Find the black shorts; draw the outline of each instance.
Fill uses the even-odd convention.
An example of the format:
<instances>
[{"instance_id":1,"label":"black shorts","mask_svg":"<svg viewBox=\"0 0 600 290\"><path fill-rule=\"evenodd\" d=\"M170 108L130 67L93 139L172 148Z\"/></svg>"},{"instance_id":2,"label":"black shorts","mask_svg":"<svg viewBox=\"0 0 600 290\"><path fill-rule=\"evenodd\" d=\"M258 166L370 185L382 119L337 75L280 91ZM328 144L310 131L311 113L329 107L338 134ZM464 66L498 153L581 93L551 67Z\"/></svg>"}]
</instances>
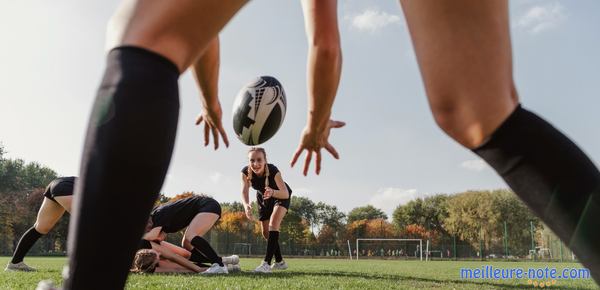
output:
<instances>
[{"instance_id":1,"label":"black shorts","mask_svg":"<svg viewBox=\"0 0 600 290\"><path fill-rule=\"evenodd\" d=\"M258 209L259 215L259 221L269 220L273 212L275 205L281 206L289 210L290 203L291 197L290 193L290 198L286 199L281 199L271 198L263 201L262 195L257 191L257 203L259 207Z\"/></svg>"},{"instance_id":2,"label":"black shorts","mask_svg":"<svg viewBox=\"0 0 600 290\"><path fill-rule=\"evenodd\" d=\"M181 199L174 202L165 204L158 207L152 211L151 216L153 227L162 226L162 231L169 233L177 232L189 226L194 217L199 213L207 212L216 214L221 216L221 208L219 203L212 198L203 196L195 196L187 198Z\"/></svg>"},{"instance_id":3,"label":"black shorts","mask_svg":"<svg viewBox=\"0 0 600 290\"><path fill-rule=\"evenodd\" d=\"M75 179L75 177L62 177L54 180L47 186L43 194L47 198L55 202L54 197L61 196L69 196L73 195Z\"/></svg>"}]
</instances>

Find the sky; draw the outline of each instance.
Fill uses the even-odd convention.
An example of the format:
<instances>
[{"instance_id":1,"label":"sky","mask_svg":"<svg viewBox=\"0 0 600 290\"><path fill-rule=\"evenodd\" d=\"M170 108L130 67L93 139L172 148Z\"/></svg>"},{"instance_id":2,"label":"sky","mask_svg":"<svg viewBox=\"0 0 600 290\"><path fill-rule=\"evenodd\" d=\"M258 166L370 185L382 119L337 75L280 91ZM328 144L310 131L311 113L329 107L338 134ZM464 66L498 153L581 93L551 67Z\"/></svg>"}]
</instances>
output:
<instances>
[{"instance_id":1,"label":"sky","mask_svg":"<svg viewBox=\"0 0 600 290\"><path fill-rule=\"evenodd\" d=\"M339 0L338 9L344 62L341 82L332 115L334 119L346 121L348 126L331 132L330 141L341 155L340 161L324 153L322 174L303 177L300 167L290 168L289 163L306 120L306 44L300 1L263 0L250 1L221 32L221 72L219 86L224 125L231 142L230 148L215 150L203 146L203 132L193 123L201 108L198 91L188 71L180 79L181 110L174 154L162 192L170 196L186 191L204 192L223 202L240 201L240 170L247 162L247 147L236 139L232 125L232 109L234 98L243 85L257 76L270 75L279 79L286 91L288 106L286 118L279 132L265 144L269 162L278 166L295 195L335 205L346 212L355 207L371 204L391 215L395 207L416 198L439 193L455 193L467 190L506 188L505 183L477 156L456 144L436 126L429 110L403 15L397 1L357 0ZM120 1L36 0L0 0L0 141L8 152L7 157L38 162L55 170L62 176L78 175L85 130L92 103L104 69L106 23ZM600 122L600 51L600 0L565 1L537 0L510 1L511 24L515 82L524 106L542 116L576 142L598 166L600 160L600 135L597 127Z\"/></svg>"}]
</instances>

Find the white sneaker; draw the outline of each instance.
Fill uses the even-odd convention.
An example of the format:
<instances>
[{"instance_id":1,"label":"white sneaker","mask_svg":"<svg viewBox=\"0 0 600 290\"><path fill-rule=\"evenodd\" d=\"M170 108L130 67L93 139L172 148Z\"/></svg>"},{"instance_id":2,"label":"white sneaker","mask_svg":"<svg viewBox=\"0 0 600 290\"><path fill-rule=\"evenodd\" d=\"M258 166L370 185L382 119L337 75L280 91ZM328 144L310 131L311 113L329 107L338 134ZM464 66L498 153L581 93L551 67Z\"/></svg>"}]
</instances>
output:
<instances>
[{"instance_id":1,"label":"white sneaker","mask_svg":"<svg viewBox=\"0 0 600 290\"><path fill-rule=\"evenodd\" d=\"M288 269L288 266L286 262L284 261L280 261L282 262L275 262L271 267L272 270L284 270Z\"/></svg>"},{"instance_id":2,"label":"white sneaker","mask_svg":"<svg viewBox=\"0 0 600 290\"><path fill-rule=\"evenodd\" d=\"M241 272L241 268L239 264L227 264L226 266L229 273L237 273Z\"/></svg>"},{"instance_id":3,"label":"white sneaker","mask_svg":"<svg viewBox=\"0 0 600 290\"><path fill-rule=\"evenodd\" d=\"M27 265L22 261L21 262L14 264L9 262L6 267L5 270L6 271L17 271L32 272L37 270Z\"/></svg>"},{"instance_id":4,"label":"white sneaker","mask_svg":"<svg viewBox=\"0 0 600 290\"><path fill-rule=\"evenodd\" d=\"M59 289L55 287L53 281L51 280L43 280L41 281L40 281L35 289L36 290L56 290Z\"/></svg>"},{"instance_id":5,"label":"white sneaker","mask_svg":"<svg viewBox=\"0 0 600 290\"><path fill-rule=\"evenodd\" d=\"M221 266L217 263L213 263L215 264L212 264L210 268L209 268L203 272L200 273L202 274L228 274L228 268L225 266Z\"/></svg>"},{"instance_id":6,"label":"white sneaker","mask_svg":"<svg viewBox=\"0 0 600 290\"><path fill-rule=\"evenodd\" d=\"M263 261L257 268L255 268L254 272L263 273L272 273L271 268L269 264L267 262Z\"/></svg>"},{"instance_id":7,"label":"white sneaker","mask_svg":"<svg viewBox=\"0 0 600 290\"><path fill-rule=\"evenodd\" d=\"M235 255L230 255L232 256L222 257L222 262L225 264L239 264L239 256Z\"/></svg>"}]
</instances>

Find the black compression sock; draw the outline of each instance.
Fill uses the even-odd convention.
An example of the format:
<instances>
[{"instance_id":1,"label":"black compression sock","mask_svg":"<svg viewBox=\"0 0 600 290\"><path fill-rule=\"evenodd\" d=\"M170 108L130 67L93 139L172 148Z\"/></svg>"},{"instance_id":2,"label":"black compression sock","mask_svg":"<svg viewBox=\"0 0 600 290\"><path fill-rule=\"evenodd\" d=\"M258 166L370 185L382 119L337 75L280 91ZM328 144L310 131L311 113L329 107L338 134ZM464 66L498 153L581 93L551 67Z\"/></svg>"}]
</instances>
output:
<instances>
[{"instance_id":1,"label":"black compression sock","mask_svg":"<svg viewBox=\"0 0 600 290\"><path fill-rule=\"evenodd\" d=\"M269 233L267 245L267 253L266 253L264 261L270 264L271 262L276 249L278 246L279 231L269 231Z\"/></svg>"},{"instance_id":2,"label":"black compression sock","mask_svg":"<svg viewBox=\"0 0 600 290\"><path fill-rule=\"evenodd\" d=\"M519 106L493 134L487 143L473 151L484 159L498 172L517 195L574 251L581 262L589 269L596 282L600 282L600 173L591 161L575 144L544 120Z\"/></svg>"},{"instance_id":3,"label":"black compression sock","mask_svg":"<svg viewBox=\"0 0 600 290\"><path fill-rule=\"evenodd\" d=\"M99 89L88 126L79 179L76 187L73 204L73 213L69 233L69 277L65 282L65 289L123 289L131 264L154 202L162 186L171 157L175 138L179 110L178 83L179 71L174 64L162 56L144 49L132 47L121 47L111 50L107 57L107 65L104 77ZM106 232L119 237L119 243L106 243ZM99 269L107 279L97 279Z\"/></svg>"},{"instance_id":4,"label":"black compression sock","mask_svg":"<svg viewBox=\"0 0 600 290\"><path fill-rule=\"evenodd\" d=\"M221 266L224 266L222 259L214 250L207 241L203 238L199 236L195 236L190 242L194 247L194 250L199 251L202 255L206 256L211 263L217 263Z\"/></svg>"},{"instance_id":5,"label":"black compression sock","mask_svg":"<svg viewBox=\"0 0 600 290\"><path fill-rule=\"evenodd\" d=\"M191 251L191 255L189 259L191 261L197 264L198 266L203 267L210 267L211 261L205 256L197 250L194 247ZM206 265L207 262L210 265Z\"/></svg>"},{"instance_id":6,"label":"black compression sock","mask_svg":"<svg viewBox=\"0 0 600 290\"><path fill-rule=\"evenodd\" d=\"M283 259L281 252L279 243L277 243L276 246L274 253L275 261L278 263L284 260Z\"/></svg>"},{"instance_id":7,"label":"black compression sock","mask_svg":"<svg viewBox=\"0 0 600 290\"><path fill-rule=\"evenodd\" d=\"M24 258L27 253L38 239L43 235L37 231L34 226L26 231L21 238L18 243L11 261L14 264L22 262Z\"/></svg>"}]
</instances>

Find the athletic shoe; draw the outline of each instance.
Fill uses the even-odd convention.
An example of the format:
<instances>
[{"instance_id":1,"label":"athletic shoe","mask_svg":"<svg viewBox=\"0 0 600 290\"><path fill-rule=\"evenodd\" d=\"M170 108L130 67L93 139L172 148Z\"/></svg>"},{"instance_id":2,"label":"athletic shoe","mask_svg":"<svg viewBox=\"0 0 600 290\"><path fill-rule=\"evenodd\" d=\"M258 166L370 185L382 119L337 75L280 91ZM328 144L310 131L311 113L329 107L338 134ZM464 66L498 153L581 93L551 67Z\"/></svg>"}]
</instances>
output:
<instances>
[{"instance_id":1,"label":"athletic shoe","mask_svg":"<svg viewBox=\"0 0 600 290\"><path fill-rule=\"evenodd\" d=\"M241 272L241 268L239 264L227 264L226 266L229 273L237 273Z\"/></svg>"},{"instance_id":2,"label":"athletic shoe","mask_svg":"<svg viewBox=\"0 0 600 290\"><path fill-rule=\"evenodd\" d=\"M270 265L265 261L264 261L256 268L255 268L254 272L261 273L272 273Z\"/></svg>"},{"instance_id":3,"label":"athletic shoe","mask_svg":"<svg viewBox=\"0 0 600 290\"><path fill-rule=\"evenodd\" d=\"M282 262L275 262L272 266L271 264L271 269L274 270L284 270L288 269L288 266L286 262L284 261L280 261Z\"/></svg>"},{"instance_id":4,"label":"athletic shoe","mask_svg":"<svg viewBox=\"0 0 600 290\"><path fill-rule=\"evenodd\" d=\"M36 271L36 269L31 267L27 265L22 261L18 263L16 263L14 264L9 262L6 267L5 270L6 271L20 271L29 272Z\"/></svg>"},{"instance_id":5,"label":"athletic shoe","mask_svg":"<svg viewBox=\"0 0 600 290\"><path fill-rule=\"evenodd\" d=\"M59 288L56 288L53 283L52 280L43 280L41 281L40 281L35 289L36 290L59 290Z\"/></svg>"},{"instance_id":6,"label":"athletic shoe","mask_svg":"<svg viewBox=\"0 0 600 290\"><path fill-rule=\"evenodd\" d=\"M215 264L212 264L210 268L209 268L203 272L200 273L202 274L228 274L228 268L225 266L221 266L217 263L213 263Z\"/></svg>"},{"instance_id":7,"label":"athletic shoe","mask_svg":"<svg viewBox=\"0 0 600 290\"><path fill-rule=\"evenodd\" d=\"M222 257L222 263L225 264L239 264L239 256L235 255L231 255L233 256Z\"/></svg>"}]
</instances>

